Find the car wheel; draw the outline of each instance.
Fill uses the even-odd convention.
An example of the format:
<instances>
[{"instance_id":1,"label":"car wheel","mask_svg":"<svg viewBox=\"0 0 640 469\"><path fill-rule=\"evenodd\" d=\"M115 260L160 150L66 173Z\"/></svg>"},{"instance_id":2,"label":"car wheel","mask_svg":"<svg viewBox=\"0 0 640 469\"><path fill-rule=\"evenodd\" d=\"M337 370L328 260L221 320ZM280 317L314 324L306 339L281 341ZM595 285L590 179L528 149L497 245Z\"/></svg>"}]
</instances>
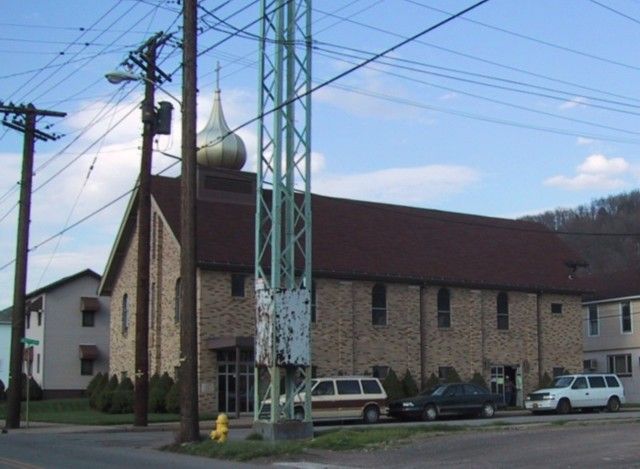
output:
<instances>
[{"instance_id":1,"label":"car wheel","mask_svg":"<svg viewBox=\"0 0 640 469\"><path fill-rule=\"evenodd\" d=\"M425 421L434 421L437 417L437 410L435 406L431 404L426 406L423 410L422 415L422 419Z\"/></svg>"},{"instance_id":2,"label":"car wheel","mask_svg":"<svg viewBox=\"0 0 640 469\"><path fill-rule=\"evenodd\" d=\"M380 412L378 407L373 405L369 405L364 411L363 415L363 419L366 424L371 424L376 423L379 419Z\"/></svg>"},{"instance_id":3,"label":"car wheel","mask_svg":"<svg viewBox=\"0 0 640 469\"><path fill-rule=\"evenodd\" d=\"M568 414L571 410L571 405L569 400L565 398L561 399L557 406L556 410L558 414Z\"/></svg>"},{"instance_id":4,"label":"car wheel","mask_svg":"<svg viewBox=\"0 0 640 469\"><path fill-rule=\"evenodd\" d=\"M305 416L304 409L299 407L296 407L294 410L294 420L303 421Z\"/></svg>"},{"instance_id":5,"label":"car wheel","mask_svg":"<svg viewBox=\"0 0 640 469\"><path fill-rule=\"evenodd\" d=\"M618 398L616 397L612 397L608 400L607 405L607 410L610 412L615 412L619 411L620 407L620 402Z\"/></svg>"},{"instance_id":6,"label":"car wheel","mask_svg":"<svg viewBox=\"0 0 640 469\"><path fill-rule=\"evenodd\" d=\"M481 416L484 418L492 418L495 414L495 408L493 404L489 402L485 403L484 402L481 412Z\"/></svg>"}]
</instances>

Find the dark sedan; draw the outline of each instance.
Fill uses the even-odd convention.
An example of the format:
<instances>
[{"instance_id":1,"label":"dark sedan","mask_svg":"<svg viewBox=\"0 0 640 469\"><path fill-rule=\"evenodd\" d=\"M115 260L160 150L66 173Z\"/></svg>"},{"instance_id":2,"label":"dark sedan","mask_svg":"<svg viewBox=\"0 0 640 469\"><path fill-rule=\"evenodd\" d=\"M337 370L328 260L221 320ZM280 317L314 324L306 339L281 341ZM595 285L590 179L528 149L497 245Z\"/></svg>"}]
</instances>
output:
<instances>
[{"instance_id":1,"label":"dark sedan","mask_svg":"<svg viewBox=\"0 0 640 469\"><path fill-rule=\"evenodd\" d=\"M396 400L389 403L388 412L389 416L401 419L421 419L427 421L433 421L441 415L450 415L473 414L488 418L493 417L498 406L498 402L502 402L497 394L491 394L486 388L470 383L454 383L441 385L423 392L414 397Z\"/></svg>"}]
</instances>

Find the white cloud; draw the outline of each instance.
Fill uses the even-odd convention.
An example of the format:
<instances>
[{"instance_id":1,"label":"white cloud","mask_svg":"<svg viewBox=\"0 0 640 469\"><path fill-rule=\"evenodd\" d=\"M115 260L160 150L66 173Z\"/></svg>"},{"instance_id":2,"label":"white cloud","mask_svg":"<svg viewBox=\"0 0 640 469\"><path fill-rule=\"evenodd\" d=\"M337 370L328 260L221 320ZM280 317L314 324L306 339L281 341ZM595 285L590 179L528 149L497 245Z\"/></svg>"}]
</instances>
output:
<instances>
[{"instance_id":1,"label":"white cloud","mask_svg":"<svg viewBox=\"0 0 640 469\"><path fill-rule=\"evenodd\" d=\"M577 140L577 145L590 145L596 142L596 140L583 137L578 137Z\"/></svg>"},{"instance_id":2,"label":"white cloud","mask_svg":"<svg viewBox=\"0 0 640 469\"><path fill-rule=\"evenodd\" d=\"M448 195L458 193L480 180L480 175L476 170L463 166L429 165L419 167L397 168L390 168L371 172L348 175L324 174L316 174L313 184L313 192L322 194L364 200L404 204L422 204L436 200Z\"/></svg>"},{"instance_id":3,"label":"white cloud","mask_svg":"<svg viewBox=\"0 0 640 469\"><path fill-rule=\"evenodd\" d=\"M584 97L579 96L575 97L570 100L566 101L559 105L559 109L563 110L572 109L578 107L583 107L587 101L588 100Z\"/></svg>"},{"instance_id":4,"label":"white cloud","mask_svg":"<svg viewBox=\"0 0 640 469\"><path fill-rule=\"evenodd\" d=\"M629 169L630 165L622 158L611 158L607 159L607 157L601 154L593 154L586 158L585 162L578 166L578 172L599 175L610 175L623 173Z\"/></svg>"},{"instance_id":5,"label":"white cloud","mask_svg":"<svg viewBox=\"0 0 640 469\"><path fill-rule=\"evenodd\" d=\"M604 155L600 154L593 154L586 158L584 162L577 166L575 176L571 176L557 175L549 178L544 181L544 185L570 190L602 189L606 190L619 189L627 185L630 182L624 177L630 174L631 165L627 161L622 158L608 158Z\"/></svg>"}]
</instances>

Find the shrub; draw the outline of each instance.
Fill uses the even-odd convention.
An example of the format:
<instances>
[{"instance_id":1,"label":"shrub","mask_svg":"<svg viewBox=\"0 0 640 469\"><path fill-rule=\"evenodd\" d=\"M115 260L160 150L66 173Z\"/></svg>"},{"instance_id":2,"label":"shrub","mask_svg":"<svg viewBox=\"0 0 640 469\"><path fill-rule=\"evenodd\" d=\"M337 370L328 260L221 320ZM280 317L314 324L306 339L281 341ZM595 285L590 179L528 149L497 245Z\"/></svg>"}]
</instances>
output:
<instances>
[{"instance_id":1,"label":"shrub","mask_svg":"<svg viewBox=\"0 0 640 469\"><path fill-rule=\"evenodd\" d=\"M114 414L120 414L131 413L133 412L134 390L134 386L131 380L126 376L118 385L115 391L113 392L111 405L109 409L109 413Z\"/></svg>"},{"instance_id":2,"label":"shrub","mask_svg":"<svg viewBox=\"0 0 640 469\"><path fill-rule=\"evenodd\" d=\"M475 372L470 382L477 385L484 387L482 388L488 389L488 387L484 378L479 372Z\"/></svg>"},{"instance_id":3,"label":"shrub","mask_svg":"<svg viewBox=\"0 0 640 469\"><path fill-rule=\"evenodd\" d=\"M453 383L460 382L462 381L459 375L455 369L454 367L451 367L446 376L444 380L444 383Z\"/></svg>"},{"instance_id":4,"label":"shrub","mask_svg":"<svg viewBox=\"0 0 640 469\"><path fill-rule=\"evenodd\" d=\"M439 385L440 381L438 377L435 373L431 373L431 374L425 383L424 390L432 389Z\"/></svg>"},{"instance_id":5,"label":"shrub","mask_svg":"<svg viewBox=\"0 0 640 469\"><path fill-rule=\"evenodd\" d=\"M389 400L393 400L398 399L405 397L402 385L398 379L394 371L390 368L382 384L387 394Z\"/></svg>"},{"instance_id":6,"label":"shrub","mask_svg":"<svg viewBox=\"0 0 640 469\"><path fill-rule=\"evenodd\" d=\"M414 396L418 394L418 387L408 368L404 375L401 383L402 385L404 396L409 397Z\"/></svg>"},{"instance_id":7,"label":"shrub","mask_svg":"<svg viewBox=\"0 0 640 469\"><path fill-rule=\"evenodd\" d=\"M166 396L166 400L165 407L168 413L180 414L180 393L179 384L177 381L173 383Z\"/></svg>"},{"instance_id":8,"label":"shrub","mask_svg":"<svg viewBox=\"0 0 640 469\"><path fill-rule=\"evenodd\" d=\"M167 412L166 405L166 400L167 394L174 383L173 379L166 372L160 377L154 376L150 381L150 386L148 406L148 410L153 413L163 413Z\"/></svg>"},{"instance_id":9,"label":"shrub","mask_svg":"<svg viewBox=\"0 0 640 469\"><path fill-rule=\"evenodd\" d=\"M28 382L29 386L29 400L42 400L43 396L43 391L39 384L31 377ZM21 400L24 401L26 400L27 392L27 376L24 372L21 375ZM10 387L5 391L8 393Z\"/></svg>"},{"instance_id":10,"label":"shrub","mask_svg":"<svg viewBox=\"0 0 640 469\"><path fill-rule=\"evenodd\" d=\"M90 397L93 391L97 386L102 379L102 374L103 373L99 372L91 379L87 386L86 391L86 395Z\"/></svg>"},{"instance_id":11,"label":"shrub","mask_svg":"<svg viewBox=\"0 0 640 469\"><path fill-rule=\"evenodd\" d=\"M6 398L6 391L4 382L0 379L0 401L4 401Z\"/></svg>"},{"instance_id":12,"label":"shrub","mask_svg":"<svg viewBox=\"0 0 640 469\"><path fill-rule=\"evenodd\" d=\"M109 379L108 373L105 373L100 376L100 379L96 383L91 392L89 396L89 404L91 408L96 409L98 408L98 398L108 383Z\"/></svg>"},{"instance_id":13,"label":"shrub","mask_svg":"<svg viewBox=\"0 0 640 469\"><path fill-rule=\"evenodd\" d=\"M113 375L109 380L107 384L101 391L97 397L96 402L96 409L102 412L109 412L111 407L114 393L118 387L118 379L116 375Z\"/></svg>"},{"instance_id":14,"label":"shrub","mask_svg":"<svg viewBox=\"0 0 640 469\"><path fill-rule=\"evenodd\" d=\"M540 378L539 385L540 388L546 388L550 387L552 383L552 379L551 378L547 372L545 372L543 376Z\"/></svg>"}]
</instances>

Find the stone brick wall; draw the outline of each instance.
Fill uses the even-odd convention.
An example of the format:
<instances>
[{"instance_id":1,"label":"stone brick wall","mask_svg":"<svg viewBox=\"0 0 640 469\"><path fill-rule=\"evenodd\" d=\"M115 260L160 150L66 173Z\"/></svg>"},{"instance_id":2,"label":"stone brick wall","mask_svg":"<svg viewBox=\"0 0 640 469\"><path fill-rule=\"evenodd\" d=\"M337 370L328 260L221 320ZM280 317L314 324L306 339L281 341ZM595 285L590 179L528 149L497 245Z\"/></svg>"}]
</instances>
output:
<instances>
[{"instance_id":1,"label":"stone brick wall","mask_svg":"<svg viewBox=\"0 0 640 469\"><path fill-rule=\"evenodd\" d=\"M583 350L583 330L584 326L581 303L579 296L545 294L541 296L540 303L541 335L542 355L541 374L546 372L552 377L553 367L562 367L569 372L583 372L582 360ZM552 313L551 308L552 303L562 304L562 314Z\"/></svg>"},{"instance_id":2,"label":"stone brick wall","mask_svg":"<svg viewBox=\"0 0 640 469\"><path fill-rule=\"evenodd\" d=\"M424 381L441 366L453 366L463 380L470 379L476 371L489 383L491 365L522 366L525 393L537 387L540 371L552 374L553 367L563 367L570 371L580 371L582 352L582 322L579 296L536 294L508 291L509 307L509 330L497 330L496 299L499 291L450 287L451 325L447 328L437 328L437 292L447 285L422 287L399 283L386 283L387 325L372 326L371 297L374 282L318 278L314 280L316 289L316 322L312 324L312 362L318 375L353 374L371 374L373 365L392 367L401 378L407 368L417 381ZM217 410L216 352L208 349L207 340L212 337L255 336L255 304L253 275L246 274L244 298L231 297L231 272L198 270L198 362L200 410L208 412ZM174 318L176 282L180 274L180 248L176 238L154 204L152 236L151 284L155 286L151 303L153 320L149 338L150 350L150 374L168 372L173 378L179 362L180 329ZM134 375L136 237L134 233L113 290L111 305L111 350L110 373ZM128 334L122 334L122 297L127 293L130 316ZM551 314L551 303L563 303L563 314ZM541 322L537 324L538 306Z\"/></svg>"},{"instance_id":3,"label":"stone brick wall","mask_svg":"<svg viewBox=\"0 0 640 469\"><path fill-rule=\"evenodd\" d=\"M117 375L119 379L124 371L131 379L134 375L135 331L135 316L137 265L137 231L129 239L129 245L113 288L111 297L110 349L109 375ZM123 296L127 295L129 322L128 331L124 335L122 328L123 306Z\"/></svg>"}]
</instances>

